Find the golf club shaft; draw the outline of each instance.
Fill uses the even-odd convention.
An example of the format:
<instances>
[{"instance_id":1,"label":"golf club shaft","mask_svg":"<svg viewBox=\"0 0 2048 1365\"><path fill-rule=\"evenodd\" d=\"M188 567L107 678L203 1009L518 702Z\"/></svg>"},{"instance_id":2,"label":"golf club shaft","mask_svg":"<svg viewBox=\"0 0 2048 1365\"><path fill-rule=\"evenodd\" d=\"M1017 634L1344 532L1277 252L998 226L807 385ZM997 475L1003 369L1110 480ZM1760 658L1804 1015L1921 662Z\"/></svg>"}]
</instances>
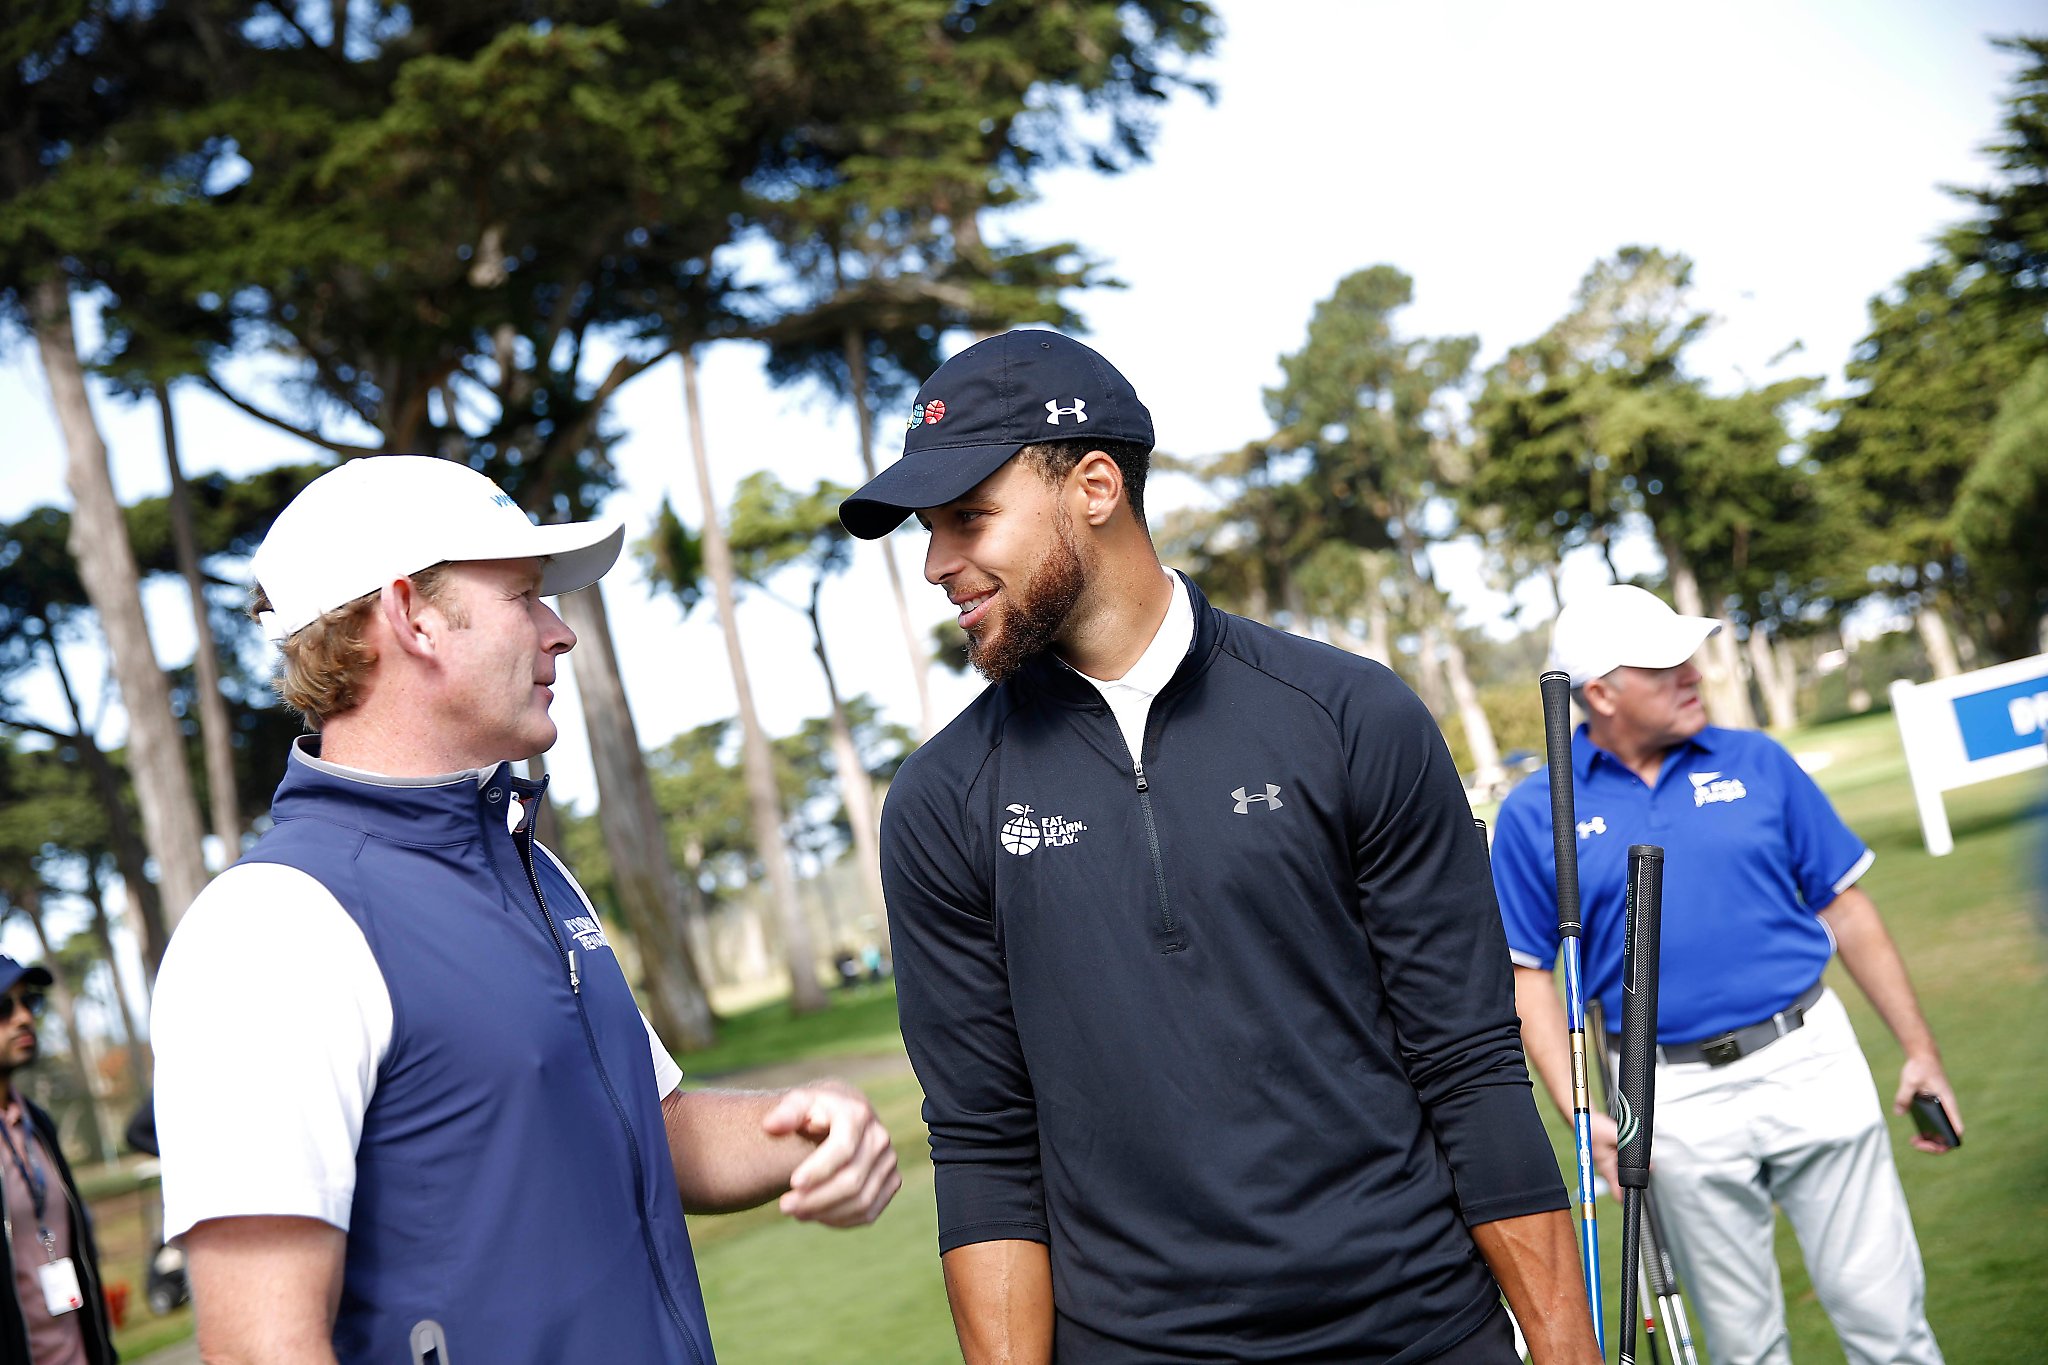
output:
<instances>
[{"instance_id":1,"label":"golf club shaft","mask_svg":"<svg viewBox=\"0 0 2048 1365\"><path fill-rule=\"evenodd\" d=\"M1550 793L1560 938L1571 1054L1573 1122L1580 1216L1580 1248L1588 1301L1599 1348L1604 1358L1604 1328L1591 1138L1591 1111L1587 1070L1583 988L1580 951L1582 930L1577 857L1577 837L1572 773L1569 675L1553 670L1540 675Z\"/></svg>"},{"instance_id":2,"label":"golf club shaft","mask_svg":"<svg viewBox=\"0 0 2048 1365\"><path fill-rule=\"evenodd\" d=\"M1620 1365L1634 1365L1636 1275L1628 1273L1641 1262L1640 1233L1643 1197L1647 1189L1653 1133L1656 1033L1663 849L1649 845L1632 845L1628 851L1626 938L1623 968L1623 1031L1617 1123L1617 1178L1623 1189L1623 1337L1618 1350Z\"/></svg>"},{"instance_id":3,"label":"golf club shaft","mask_svg":"<svg viewBox=\"0 0 2048 1365\"><path fill-rule=\"evenodd\" d=\"M1663 1315L1671 1335L1672 1353L1679 1365L1699 1365L1699 1359L1691 1334L1682 1287L1669 1251L1669 1240L1656 1203L1650 1192L1645 1190L1646 1245L1653 1281L1660 1286L1660 1293L1668 1295L1668 1308Z\"/></svg>"},{"instance_id":4,"label":"golf club shaft","mask_svg":"<svg viewBox=\"0 0 2048 1365\"><path fill-rule=\"evenodd\" d=\"M1646 1187L1643 1201L1642 1268L1649 1281L1649 1292L1656 1299L1658 1319L1662 1321L1674 1365L1700 1365L1691 1337L1682 1287L1668 1249L1668 1242L1654 1193ZM1610 1041L1604 1026L1604 1011L1596 1000L1587 1005L1588 1047L1594 1059L1603 1098L1610 1115L1616 1108Z\"/></svg>"},{"instance_id":5,"label":"golf club shaft","mask_svg":"<svg viewBox=\"0 0 2048 1365\"><path fill-rule=\"evenodd\" d=\"M1644 1255L1636 1264L1637 1286L1641 1304L1641 1321L1650 1365L1663 1365L1663 1352L1659 1344L1658 1321L1664 1310L1663 1300L1651 1292L1645 1267L1649 1256L1646 1247Z\"/></svg>"}]
</instances>

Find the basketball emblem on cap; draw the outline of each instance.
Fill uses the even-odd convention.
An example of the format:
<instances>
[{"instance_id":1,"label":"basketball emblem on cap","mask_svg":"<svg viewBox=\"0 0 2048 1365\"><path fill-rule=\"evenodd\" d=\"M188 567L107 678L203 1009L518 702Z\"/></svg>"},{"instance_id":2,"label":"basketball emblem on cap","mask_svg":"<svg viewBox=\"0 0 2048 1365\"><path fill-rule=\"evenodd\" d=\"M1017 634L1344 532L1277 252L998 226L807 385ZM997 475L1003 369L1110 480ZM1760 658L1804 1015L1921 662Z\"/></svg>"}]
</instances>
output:
<instances>
[{"instance_id":1,"label":"basketball emblem on cap","mask_svg":"<svg viewBox=\"0 0 2048 1365\"><path fill-rule=\"evenodd\" d=\"M946 408L942 400L935 399L924 405L923 412L923 421L928 424L934 424L940 421L945 414Z\"/></svg>"}]
</instances>

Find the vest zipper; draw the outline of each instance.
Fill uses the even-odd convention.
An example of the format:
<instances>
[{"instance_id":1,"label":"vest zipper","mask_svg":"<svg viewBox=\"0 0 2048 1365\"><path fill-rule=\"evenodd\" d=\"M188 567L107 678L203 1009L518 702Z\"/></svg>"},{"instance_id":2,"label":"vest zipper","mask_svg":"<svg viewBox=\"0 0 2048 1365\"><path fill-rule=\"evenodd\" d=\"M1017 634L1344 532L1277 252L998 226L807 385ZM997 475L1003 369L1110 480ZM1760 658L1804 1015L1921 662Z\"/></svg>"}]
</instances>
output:
<instances>
[{"instance_id":1,"label":"vest zipper","mask_svg":"<svg viewBox=\"0 0 2048 1365\"><path fill-rule=\"evenodd\" d=\"M1149 849L1159 911L1160 951L1166 954L1186 949L1186 937L1180 932L1172 914L1162 856L1150 795L1150 785L1145 775L1141 758L1134 758L1133 771Z\"/></svg>"},{"instance_id":2,"label":"vest zipper","mask_svg":"<svg viewBox=\"0 0 2048 1365\"><path fill-rule=\"evenodd\" d=\"M568 965L570 982L589 1051L598 1076L627 1140L634 1177L635 1199L644 1249L665 1308L695 1361L702 1365L702 1355L677 1303L661 1265L645 1210L646 1194L639 1143L628 1114L609 1076L585 1007L580 998L580 979L576 971L575 954L567 949L557 931L534 870L529 834L512 834L544 928Z\"/></svg>"}]
</instances>

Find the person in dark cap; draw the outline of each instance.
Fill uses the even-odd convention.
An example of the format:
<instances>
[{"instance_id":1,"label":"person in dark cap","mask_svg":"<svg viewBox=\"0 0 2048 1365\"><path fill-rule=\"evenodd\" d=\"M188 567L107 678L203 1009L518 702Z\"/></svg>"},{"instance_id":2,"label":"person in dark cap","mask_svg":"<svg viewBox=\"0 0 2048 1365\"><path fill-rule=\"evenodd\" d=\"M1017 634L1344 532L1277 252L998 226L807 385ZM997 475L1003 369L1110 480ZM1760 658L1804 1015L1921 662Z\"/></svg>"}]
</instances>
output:
<instances>
[{"instance_id":1,"label":"person in dark cap","mask_svg":"<svg viewBox=\"0 0 2048 1365\"><path fill-rule=\"evenodd\" d=\"M924 575L949 596L989 689L903 765L884 809L882 858L903 1032L926 1096L945 1282L968 1364L1272 1361L1510 1362L1516 1359L1504 1291L1540 1362L1598 1360L1560 1173L1540 1122L1520 1046L1510 965L1483 844L1441 736L1420 701L1385 667L1217 610L1156 557L1143 512L1153 422L1128 380L1094 350L1051 331L1020 330L980 342L945 363L920 389L901 458L841 505L850 533L875 539L914 514L929 533Z\"/></svg>"},{"instance_id":2,"label":"person in dark cap","mask_svg":"<svg viewBox=\"0 0 2048 1365\"><path fill-rule=\"evenodd\" d=\"M16 1074L39 1059L37 1021L53 978L46 968L0 955L0 1092L0 1192L3 1196L7 1236L2 1239L13 1290L0 1314L0 1365L112 1365L116 1361L90 1222L71 1170L62 1155L53 1118L15 1087Z\"/></svg>"}]
</instances>

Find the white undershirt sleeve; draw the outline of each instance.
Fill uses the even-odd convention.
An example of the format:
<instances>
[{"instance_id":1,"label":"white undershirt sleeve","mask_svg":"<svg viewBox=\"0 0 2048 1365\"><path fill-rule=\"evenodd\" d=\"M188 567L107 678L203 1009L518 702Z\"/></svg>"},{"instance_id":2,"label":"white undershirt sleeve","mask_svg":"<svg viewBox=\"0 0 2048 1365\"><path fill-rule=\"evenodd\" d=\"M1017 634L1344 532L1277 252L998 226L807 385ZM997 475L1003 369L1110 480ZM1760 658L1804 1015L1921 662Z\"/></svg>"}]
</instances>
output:
<instances>
[{"instance_id":1,"label":"white undershirt sleeve","mask_svg":"<svg viewBox=\"0 0 2048 1365\"><path fill-rule=\"evenodd\" d=\"M649 1038L656 1081L657 1098L664 1099L680 1085L684 1074L643 1013L642 1018Z\"/></svg>"},{"instance_id":2,"label":"white undershirt sleeve","mask_svg":"<svg viewBox=\"0 0 2048 1365\"><path fill-rule=\"evenodd\" d=\"M379 1068L391 1044L393 1017L388 988L360 928L322 884L303 871L275 864L249 863L228 868L195 900L170 942L154 994L150 1033L156 1057L155 1111L164 1175L164 1236L176 1237L206 1219L242 1216L304 1216L347 1230L355 1182L355 1153Z\"/></svg>"}]
</instances>

